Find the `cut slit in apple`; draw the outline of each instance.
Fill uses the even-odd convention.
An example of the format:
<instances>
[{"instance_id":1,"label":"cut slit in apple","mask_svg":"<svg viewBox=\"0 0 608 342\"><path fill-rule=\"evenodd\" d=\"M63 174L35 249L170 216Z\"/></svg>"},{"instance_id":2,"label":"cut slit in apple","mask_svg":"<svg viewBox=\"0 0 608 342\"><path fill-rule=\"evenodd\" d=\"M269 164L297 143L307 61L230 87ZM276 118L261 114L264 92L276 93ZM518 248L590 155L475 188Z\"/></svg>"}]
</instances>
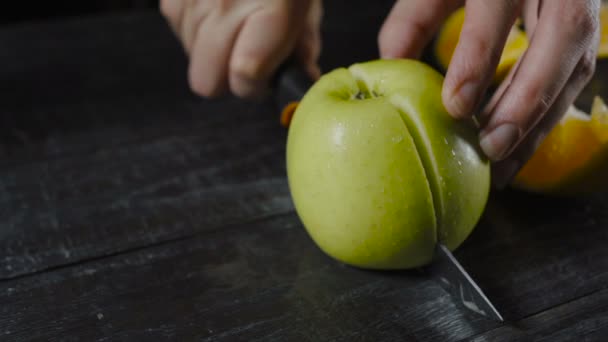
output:
<instances>
[{"instance_id":1,"label":"cut slit in apple","mask_svg":"<svg viewBox=\"0 0 608 342\"><path fill-rule=\"evenodd\" d=\"M370 63L357 64L348 68L357 81L365 86L367 91L381 93L396 108L413 138L422 162L430 186L437 218L438 239L449 248L454 249L471 233L459 227L469 226L471 230L479 217L472 217L462 214L477 210L474 203L461 203L467 196L453 198L455 193L464 193L469 192L469 196L486 197L490 182L487 170L478 170L478 163L487 163L477 147L477 135L472 121L456 120L449 116L442 104L439 86L443 80L441 74L430 72L420 63L409 64L410 68L395 66L393 71L384 69L382 61ZM472 184L481 182L478 194L475 188L468 188L467 184ZM408 78L420 80L417 82L407 82ZM440 163L445 170L440 170ZM456 176L451 174L456 170Z\"/></svg>"},{"instance_id":2,"label":"cut slit in apple","mask_svg":"<svg viewBox=\"0 0 608 342\"><path fill-rule=\"evenodd\" d=\"M412 141L420 160L426 179L433 202L432 210L435 215L435 223L437 227L441 227L441 218L438 211L443 213L441 195L438 190L437 177L434 176L438 174L436 160L430 156L430 144L422 126L416 115L410 114L416 112L410 106L406 99L402 99L398 94L394 95L384 95L387 93L378 82L371 78L359 66L354 66L348 69L360 88L355 99L365 99L382 97L395 108L406 129L407 133L412 137ZM441 231L437 235L442 236Z\"/></svg>"},{"instance_id":3,"label":"cut slit in apple","mask_svg":"<svg viewBox=\"0 0 608 342\"><path fill-rule=\"evenodd\" d=\"M384 60L356 64L347 69L341 68L324 75L307 93L298 106L289 129L287 147L287 164L290 189L298 214L313 240L328 254L345 263L366 268L387 269L418 267L429 262L438 239L453 250L469 235L483 211L489 190L489 164L482 158L476 143L476 133L473 124L452 119L443 108L440 96L442 76L425 64L411 60Z\"/></svg>"}]
</instances>

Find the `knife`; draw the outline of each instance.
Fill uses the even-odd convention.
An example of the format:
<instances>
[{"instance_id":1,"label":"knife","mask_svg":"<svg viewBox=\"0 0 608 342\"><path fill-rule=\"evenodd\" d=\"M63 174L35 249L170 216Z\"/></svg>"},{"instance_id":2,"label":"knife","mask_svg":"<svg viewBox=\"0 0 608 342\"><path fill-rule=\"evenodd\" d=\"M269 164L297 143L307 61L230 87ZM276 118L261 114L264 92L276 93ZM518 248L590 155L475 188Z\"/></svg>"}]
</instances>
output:
<instances>
[{"instance_id":1,"label":"knife","mask_svg":"<svg viewBox=\"0 0 608 342\"><path fill-rule=\"evenodd\" d=\"M503 317L469 274L445 245L437 243L432 262L421 270L427 274L437 282L451 297L458 306L476 314L500 322L504 322ZM273 81L274 97L277 107L281 114L281 124L287 127L298 103L315 82L294 60L289 60L278 69Z\"/></svg>"},{"instance_id":2,"label":"knife","mask_svg":"<svg viewBox=\"0 0 608 342\"><path fill-rule=\"evenodd\" d=\"M306 93L315 82L303 68L294 59L289 59L279 67L272 82L274 97L276 102L276 106L281 114L280 120L282 125L287 127L292 116L299 102Z\"/></svg>"},{"instance_id":3,"label":"knife","mask_svg":"<svg viewBox=\"0 0 608 342\"><path fill-rule=\"evenodd\" d=\"M457 304L475 313L499 322L504 322L503 317L477 284L445 245L438 243L436 246L433 260L426 268L426 270L452 298Z\"/></svg>"}]
</instances>

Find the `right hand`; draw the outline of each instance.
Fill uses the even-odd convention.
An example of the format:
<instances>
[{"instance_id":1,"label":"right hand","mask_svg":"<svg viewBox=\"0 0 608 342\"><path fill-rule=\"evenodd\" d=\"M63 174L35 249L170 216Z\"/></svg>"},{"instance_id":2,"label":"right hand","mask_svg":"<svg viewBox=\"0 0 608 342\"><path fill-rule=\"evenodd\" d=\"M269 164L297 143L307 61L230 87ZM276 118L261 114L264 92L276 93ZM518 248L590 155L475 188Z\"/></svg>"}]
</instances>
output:
<instances>
[{"instance_id":1,"label":"right hand","mask_svg":"<svg viewBox=\"0 0 608 342\"><path fill-rule=\"evenodd\" d=\"M454 118L470 118L477 111L481 130L480 145L486 156L493 162L492 182L499 188L505 187L532 156L545 137L562 118L595 73L596 57L600 35L599 15L600 0L554 0L550 1L532 0L398 0L379 35L380 47L384 58L403 58L419 56L434 34L453 11L464 5L466 13L460 36L445 77L442 96L446 109ZM530 39L530 45L492 96L488 103L483 103L484 95L489 89L512 26L519 17L523 18L526 33Z\"/></svg>"},{"instance_id":2,"label":"right hand","mask_svg":"<svg viewBox=\"0 0 608 342\"><path fill-rule=\"evenodd\" d=\"M322 13L322 0L160 0L161 11L180 40L189 58L188 80L192 91L204 97L216 97L228 92L242 98L253 98L264 94L274 73L283 61L292 55L302 64L313 78L319 78L320 72L317 62L321 50L320 24Z\"/></svg>"}]
</instances>

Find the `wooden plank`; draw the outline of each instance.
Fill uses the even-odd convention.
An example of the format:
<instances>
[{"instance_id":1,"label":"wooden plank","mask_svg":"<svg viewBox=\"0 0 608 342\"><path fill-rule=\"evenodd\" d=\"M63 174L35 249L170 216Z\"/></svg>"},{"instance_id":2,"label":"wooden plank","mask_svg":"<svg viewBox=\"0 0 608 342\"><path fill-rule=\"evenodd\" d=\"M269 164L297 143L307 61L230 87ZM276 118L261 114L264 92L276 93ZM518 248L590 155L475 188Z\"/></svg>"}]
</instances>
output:
<instances>
[{"instance_id":1,"label":"wooden plank","mask_svg":"<svg viewBox=\"0 0 608 342\"><path fill-rule=\"evenodd\" d=\"M589 220L605 209L606 201L591 202L587 200L559 202L546 200L552 207L529 208L530 203L515 193L493 197L488 213L508 223L523 222L524 217L512 217L513 212L534 211L539 215L531 219L541 224L524 226L494 225L491 217L486 216L474 234L456 254L507 316L508 323L502 326L461 311L435 283L416 272L370 272L341 265L320 252L306 234L294 214L234 226L173 242L0 283L0 300L3 304L0 325L9 339L18 341L33 338L52 340L56 337L71 336L88 339L177 339L194 338L211 341L260 339L265 340L385 340L400 339L442 341L474 337L480 340L552 335L557 340L566 340L573 334L587 334L591 340L605 331L606 283L605 221ZM567 230L565 218L577 221L584 217L578 233ZM547 226L545 216L564 212L571 207L568 216L561 215ZM557 232L553 238L544 237L548 229ZM488 244L488 234L498 236Z\"/></svg>"},{"instance_id":2,"label":"wooden plank","mask_svg":"<svg viewBox=\"0 0 608 342\"><path fill-rule=\"evenodd\" d=\"M181 48L162 17L156 11L15 26L0 31L0 73L3 104L0 108L0 236L0 279L5 279L168 240L177 239L227 223L243 221L291 209L284 168L284 148L286 131L278 125L278 115L270 100L255 104L228 97L212 101L199 99L189 92L186 77L187 63ZM372 55L376 52L373 25L384 17L374 11L387 11L389 2L365 12L365 1L350 2L355 14L345 17L337 4L326 7L324 68L329 68ZM355 22L362 24L355 29L356 36L343 37L343 30ZM361 39L360 44L347 44Z\"/></svg>"},{"instance_id":3,"label":"wooden plank","mask_svg":"<svg viewBox=\"0 0 608 342\"><path fill-rule=\"evenodd\" d=\"M292 210L284 175L284 154L285 130L279 126L277 114L269 104L257 105L228 98L217 101L195 99L187 88L184 58L176 41L158 14L144 13L18 27L0 32L0 46L13 46L0 54L0 63L11 67L0 68L0 77L11 81L0 84L5 97L2 108L3 125L0 178L0 278L8 278L194 234L226 224Z\"/></svg>"},{"instance_id":4,"label":"wooden plank","mask_svg":"<svg viewBox=\"0 0 608 342\"><path fill-rule=\"evenodd\" d=\"M55 270L48 273L0 282L0 335L11 341L38 339L50 341L70 337L87 340L180 340L223 341L254 340L273 341L296 340L300 341L339 340L400 340L441 341L461 339L489 329L497 325L466 313L457 309L443 290L418 272L368 272L339 264L321 253L308 237L293 213L244 225L234 226L188 239Z\"/></svg>"},{"instance_id":5,"label":"wooden plank","mask_svg":"<svg viewBox=\"0 0 608 342\"><path fill-rule=\"evenodd\" d=\"M21 44L0 56L12 61L19 73L10 68L0 70L6 76L20 77L16 87L4 90L10 95L3 108L14 111L2 117L12 122L4 128L20 131L26 143L10 143L16 134L6 134L0 179L0 278L8 278L167 240L188 236L230 222L237 222L292 209L284 175L284 150L285 132L269 106L256 106L232 99L217 101L200 101L189 95L176 47L158 16L148 14L61 23L48 26L47 34L54 39L26 39L39 34L47 25L20 28L0 36L0 43L20 36L31 45ZM116 42L99 33L108 25L124 33L138 27L133 35L117 35ZM166 49L171 46L165 56L170 66L156 71L160 62L144 58ZM160 38L159 46L155 48L150 40L135 44L146 33ZM137 46L128 51L113 53L112 44L124 47ZM47 48L51 51L44 60L31 58ZM85 51L101 53L78 59ZM142 63L128 63L129 58L144 59ZM65 82L65 86L53 87L48 84ZM34 102L28 89L39 96ZM91 80L80 73L91 71ZM151 75L158 77L158 82L148 81ZM58 49L50 49L53 43L59 45ZM75 72L65 72L69 65ZM63 62L73 58L74 64Z\"/></svg>"},{"instance_id":6,"label":"wooden plank","mask_svg":"<svg viewBox=\"0 0 608 342\"><path fill-rule=\"evenodd\" d=\"M602 289L608 281L608 201L608 195L600 195L583 198L552 198L527 194L515 191L506 191L493 194L481 222L470 237L455 254L485 290L508 320L517 320L584 296Z\"/></svg>"},{"instance_id":7,"label":"wooden plank","mask_svg":"<svg viewBox=\"0 0 608 342\"><path fill-rule=\"evenodd\" d=\"M144 14L16 28L0 32L0 73L5 104L0 108L3 125L0 179L0 272L0 281L0 331L10 340L51 340L71 336L85 339L167 337L175 338L193 336L209 340L262 339L390 339L448 340L479 336L496 325L463 315L435 284L410 272L396 273L366 272L336 265L317 251L298 226L295 215L225 229L227 223L248 222L291 210L283 163L284 132L277 125L268 103L255 105L230 99L204 102L190 95L185 84L185 62L174 40L158 15ZM565 319L547 316L547 322L531 320L527 330L544 336L563 322L576 331L597 334L605 332L600 294L608 279L608 201L607 196L573 200L561 200L508 192L495 194L479 227L456 254L508 319L515 322L558 309L564 304L589 296L601 306L565 307L582 313ZM322 59L325 69L374 56L376 27L382 18L374 9L388 10L387 1L376 7L359 1L350 3L353 15L343 16L344 2L332 2L324 25L326 53ZM509 330L496 330L509 337Z\"/></svg>"},{"instance_id":8,"label":"wooden plank","mask_svg":"<svg viewBox=\"0 0 608 342\"><path fill-rule=\"evenodd\" d=\"M605 341L608 334L608 288L570 302L565 303L549 310L525 318L521 320L489 331L473 338L472 342L493 341L554 341Z\"/></svg>"},{"instance_id":9,"label":"wooden plank","mask_svg":"<svg viewBox=\"0 0 608 342\"><path fill-rule=\"evenodd\" d=\"M276 128L268 124L251 124L235 127L228 136L221 130L189 135L169 136L133 145L124 145L119 148L100 149L93 155L57 159L49 162L22 164L0 172L0 219L3 223L0 234L0 278L9 278L63 264L190 235L226 224L293 210L284 173L284 148Z\"/></svg>"}]
</instances>

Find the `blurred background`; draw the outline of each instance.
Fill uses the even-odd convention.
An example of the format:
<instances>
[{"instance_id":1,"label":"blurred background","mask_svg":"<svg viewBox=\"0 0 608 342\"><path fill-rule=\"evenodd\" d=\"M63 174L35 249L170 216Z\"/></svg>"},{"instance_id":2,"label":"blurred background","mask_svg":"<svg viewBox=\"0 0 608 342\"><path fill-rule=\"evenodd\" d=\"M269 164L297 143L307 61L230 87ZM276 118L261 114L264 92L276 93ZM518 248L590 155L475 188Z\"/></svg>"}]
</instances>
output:
<instances>
[{"instance_id":1,"label":"blurred background","mask_svg":"<svg viewBox=\"0 0 608 342\"><path fill-rule=\"evenodd\" d=\"M106 12L129 11L147 9L158 9L159 0L126 0L68 1L40 1L36 2L22 1L12 1L10 7L6 5L0 13L0 23L3 25L9 25L23 22L62 18L96 14Z\"/></svg>"}]
</instances>

